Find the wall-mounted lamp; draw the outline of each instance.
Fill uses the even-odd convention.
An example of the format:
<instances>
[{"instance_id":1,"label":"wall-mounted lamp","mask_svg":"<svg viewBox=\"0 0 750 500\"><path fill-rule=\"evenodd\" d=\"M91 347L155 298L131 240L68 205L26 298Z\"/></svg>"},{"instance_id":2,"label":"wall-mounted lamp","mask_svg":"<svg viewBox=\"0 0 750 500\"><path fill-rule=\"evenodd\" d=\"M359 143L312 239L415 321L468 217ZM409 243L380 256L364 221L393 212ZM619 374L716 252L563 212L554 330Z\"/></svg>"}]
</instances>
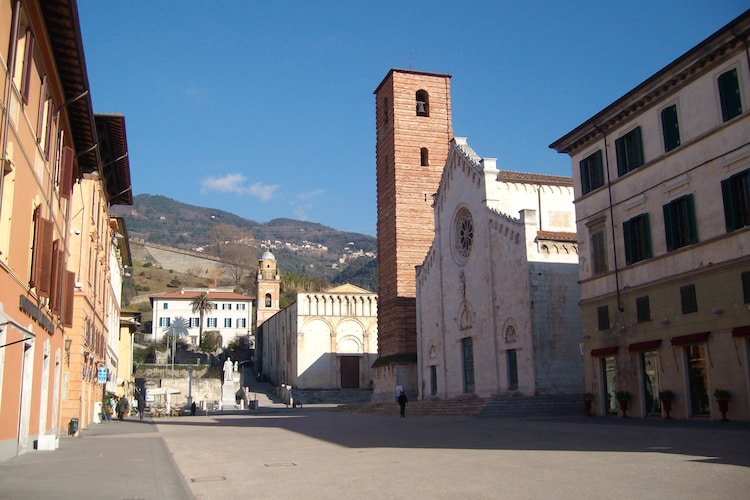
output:
<instances>
[{"instance_id":1,"label":"wall-mounted lamp","mask_svg":"<svg viewBox=\"0 0 750 500\"><path fill-rule=\"evenodd\" d=\"M723 314L724 310L719 308L715 308L711 310L711 313L715 315L719 315Z\"/></svg>"},{"instance_id":2,"label":"wall-mounted lamp","mask_svg":"<svg viewBox=\"0 0 750 500\"><path fill-rule=\"evenodd\" d=\"M75 235L79 235L81 234L81 230L77 228L74 228L70 230L70 233Z\"/></svg>"},{"instance_id":3,"label":"wall-mounted lamp","mask_svg":"<svg viewBox=\"0 0 750 500\"><path fill-rule=\"evenodd\" d=\"M64 346L66 357L66 362L67 366L69 366L70 360L70 353L72 341L72 339L68 338L64 340Z\"/></svg>"},{"instance_id":4,"label":"wall-mounted lamp","mask_svg":"<svg viewBox=\"0 0 750 500\"><path fill-rule=\"evenodd\" d=\"M665 317L660 322L663 326L669 325L670 321L669 318Z\"/></svg>"}]
</instances>

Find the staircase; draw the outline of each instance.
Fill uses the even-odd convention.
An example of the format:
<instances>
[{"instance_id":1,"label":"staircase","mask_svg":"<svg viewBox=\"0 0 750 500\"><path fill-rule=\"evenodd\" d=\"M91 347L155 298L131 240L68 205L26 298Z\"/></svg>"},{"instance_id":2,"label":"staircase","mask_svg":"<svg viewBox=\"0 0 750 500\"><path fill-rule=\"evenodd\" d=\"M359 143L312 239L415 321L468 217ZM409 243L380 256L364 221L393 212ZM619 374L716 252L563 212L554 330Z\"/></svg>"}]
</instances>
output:
<instances>
[{"instance_id":1,"label":"staircase","mask_svg":"<svg viewBox=\"0 0 750 500\"><path fill-rule=\"evenodd\" d=\"M480 418L506 418L539 417L581 416L585 413L581 396L576 394L574 395L549 395L527 396L500 396L490 399L484 407L476 416Z\"/></svg>"},{"instance_id":2,"label":"staircase","mask_svg":"<svg viewBox=\"0 0 750 500\"><path fill-rule=\"evenodd\" d=\"M497 396L490 399L472 398L459 398L446 400L436 399L410 401L407 406L406 416L440 416L444 417L457 416L484 418L516 418L539 417L579 416L585 413L580 395L541 395L539 396ZM395 401L391 403L358 403L340 406L337 410L388 416L399 416L399 406Z\"/></svg>"},{"instance_id":3,"label":"staircase","mask_svg":"<svg viewBox=\"0 0 750 500\"><path fill-rule=\"evenodd\" d=\"M295 402L303 405L326 404L345 405L357 403L365 403L370 401L372 397L372 389L292 389L292 395Z\"/></svg>"}]
</instances>

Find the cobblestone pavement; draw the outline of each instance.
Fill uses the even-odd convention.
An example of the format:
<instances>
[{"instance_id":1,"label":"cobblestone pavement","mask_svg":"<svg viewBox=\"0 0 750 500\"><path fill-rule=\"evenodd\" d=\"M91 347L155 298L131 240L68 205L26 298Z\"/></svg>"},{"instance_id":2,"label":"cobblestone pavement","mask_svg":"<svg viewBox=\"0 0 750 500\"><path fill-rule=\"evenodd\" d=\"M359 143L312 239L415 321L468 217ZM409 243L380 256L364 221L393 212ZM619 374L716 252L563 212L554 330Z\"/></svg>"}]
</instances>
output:
<instances>
[{"instance_id":1,"label":"cobblestone pavement","mask_svg":"<svg viewBox=\"0 0 750 500\"><path fill-rule=\"evenodd\" d=\"M476 419L460 417L435 417L397 418L399 408L394 404L394 417L346 413L327 408L267 408L241 414L180 417L97 425L81 432L81 438L62 437L60 449L53 452L34 452L0 463L0 499L30 498L143 499L342 498L543 498L680 498L747 498L750 487L750 424L737 422L677 421L606 418L529 419Z\"/></svg>"}]
</instances>

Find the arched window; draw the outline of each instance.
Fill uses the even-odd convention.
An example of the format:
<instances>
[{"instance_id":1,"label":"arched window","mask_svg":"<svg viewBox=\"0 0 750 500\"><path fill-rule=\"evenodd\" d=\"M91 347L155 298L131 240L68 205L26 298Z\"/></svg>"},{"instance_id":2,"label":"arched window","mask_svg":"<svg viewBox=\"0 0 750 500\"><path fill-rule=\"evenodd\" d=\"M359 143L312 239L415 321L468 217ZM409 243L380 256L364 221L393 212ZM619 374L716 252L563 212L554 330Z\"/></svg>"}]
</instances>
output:
<instances>
[{"instance_id":1,"label":"arched window","mask_svg":"<svg viewBox=\"0 0 750 500\"><path fill-rule=\"evenodd\" d=\"M429 97L428 93L424 90L420 90L416 92L416 115L428 117L429 115Z\"/></svg>"},{"instance_id":2,"label":"arched window","mask_svg":"<svg viewBox=\"0 0 750 500\"><path fill-rule=\"evenodd\" d=\"M421 148L420 150L420 154L421 166L428 166L429 164L429 156L428 149L426 148Z\"/></svg>"},{"instance_id":3,"label":"arched window","mask_svg":"<svg viewBox=\"0 0 750 500\"><path fill-rule=\"evenodd\" d=\"M272 297L270 293L267 293L265 296L265 307L269 307L269 309L272 305Z\"/></svg>"}]
</instances>

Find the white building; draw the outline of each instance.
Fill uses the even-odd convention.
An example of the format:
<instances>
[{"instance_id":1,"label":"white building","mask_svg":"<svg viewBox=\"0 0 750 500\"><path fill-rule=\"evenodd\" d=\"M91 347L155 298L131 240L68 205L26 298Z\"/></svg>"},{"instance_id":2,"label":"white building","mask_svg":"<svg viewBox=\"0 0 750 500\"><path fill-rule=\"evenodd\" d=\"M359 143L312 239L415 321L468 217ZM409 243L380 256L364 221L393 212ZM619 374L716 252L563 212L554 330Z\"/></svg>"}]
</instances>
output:
<instances>
[{"instance_id":1,"label":"white building","mask_svg":"<svg viewBox=\"0 0 750 500\"><path fill-rule=\"evenodd\" d=\"M184 318L188 331L188 342L193 345L197 345L199 341L200 325L200 316L192 310L191 302L203 292L214 305L214 310L204 316L203 332L210 331L219 331L222 338L222 347L226 347L228 343L235 339L244 338L249 339L251 348L255 347L252 333L252 323L254 298L231 291L215 289L187 289L179 292L159 294L150 297L153 312L151 340L158 341L166 334L173 321L179 317Z\"/></svg>"},{"instance_id":2,"label":"white building","mask_svg":"<svg viewBox=\"0 0 750 500\"><path fill-rule=\"evenodd\" d=\"M468 394L486 397L519 392L529 396L544 394L579 394L583 392L583 360L579 347L581 332L577 280L578 266L572 180L565 177L498 171L495 159L478 157L463 138L453 138L437 192L434 197L435 237L423 264L417 267L417 307L418 383L420 399L434 397L448 399Z\"/></svg>"},{"instance_id":3,"label":"white building","mask_svg":"<svg viewBox=\"0 0 750 500\"><path fill-rule=\"evenodd\" d=\"M350 284L345 284L319 293L298 293L296 301L267 320L258 329L257 334L261 351L262 371L274 385L287 384L299 389L342 389L371 388L373 363L377 357L377 294L373 293Z\"/></svg>"},{"instance_id":4,"label":"white building","mask_svg":"<svg viewBox=\"0 0 750 500\"><path fill-rule=\"evenodd\" d=\"M677 418L722 418L713 394L717 388L732 392L729 419L750 420L750 172L750 71L748 55L749 10L552 144L554 149L571 157L575 189L580 258L581 300L587 391L594 393L597 414L618 414L617 391L631 392L628 416L662 415L659 391L668 390L675 394L670 416Z\"/></svg>"}]
</instances>

